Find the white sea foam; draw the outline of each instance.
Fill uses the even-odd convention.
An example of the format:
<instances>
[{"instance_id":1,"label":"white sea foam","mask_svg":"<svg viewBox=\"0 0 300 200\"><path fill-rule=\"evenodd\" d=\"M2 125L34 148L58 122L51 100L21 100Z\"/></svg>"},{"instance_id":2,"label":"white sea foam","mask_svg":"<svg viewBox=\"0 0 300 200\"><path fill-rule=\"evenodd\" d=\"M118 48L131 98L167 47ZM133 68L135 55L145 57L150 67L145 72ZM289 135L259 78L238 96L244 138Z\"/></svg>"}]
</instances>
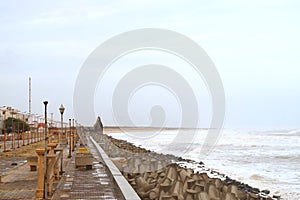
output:
<instances>
[{"instance_id":1,"label":"white sea foam","mask_svg":"<svg viewBox=\"0 0 300 200\"><path fill-rule=\"evenodd\" d=\"M113 137L129 141L138 146L161 153L167 153L198 161L203 161L207 167L216 170L242 182L261 189L269 189L273 193L280 193L284 199L300 199L300 130L256 131L246 131L224 130L218 142L208 156L204 156L200 154L203 142L207 134L207 130L186 130L186 137L193 137L193 140L176 140L177 131L163 131L158 134L154 134L153 137L134 137L121 133L116 133L112 134ZM145 133L135 133L135 136L142 135ZM187 145L186 141L190 141Z\"/></svg>"}]
</instances>

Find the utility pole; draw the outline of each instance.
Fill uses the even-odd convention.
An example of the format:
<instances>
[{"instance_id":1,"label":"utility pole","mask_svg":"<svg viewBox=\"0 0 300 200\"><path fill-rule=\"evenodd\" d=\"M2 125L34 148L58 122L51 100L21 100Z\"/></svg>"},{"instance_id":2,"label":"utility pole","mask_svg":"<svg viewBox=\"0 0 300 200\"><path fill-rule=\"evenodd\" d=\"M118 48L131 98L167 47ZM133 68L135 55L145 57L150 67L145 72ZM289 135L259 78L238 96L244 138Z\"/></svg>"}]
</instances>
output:
<instances>
[{"instance_id":1,"label":"utility pole","mask_svg":"<svg viewBox=\"0 0 300 200\"><path fill-rule=\"evenodd\" d=\"M31 113L31 77L29 77L29 116Z\"/></svg>"}]
</instances>

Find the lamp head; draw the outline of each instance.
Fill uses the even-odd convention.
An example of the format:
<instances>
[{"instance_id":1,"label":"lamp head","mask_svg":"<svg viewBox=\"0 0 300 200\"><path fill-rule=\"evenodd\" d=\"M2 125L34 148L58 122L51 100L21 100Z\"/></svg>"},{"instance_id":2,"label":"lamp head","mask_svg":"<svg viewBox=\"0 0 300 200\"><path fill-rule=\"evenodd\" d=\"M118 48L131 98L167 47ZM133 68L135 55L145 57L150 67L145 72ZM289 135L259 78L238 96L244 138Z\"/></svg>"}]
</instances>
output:
<instances>
[{"instance_id":1,"label":"lamp head","mask_svg":"<svg viewBox=\"0 0 300 200\"><path fill-rule=\"evenodd\" d=\"M60 113L63 114L65 109L61 103L61 105L59 109Z\"/></svg>"}]
</instances>

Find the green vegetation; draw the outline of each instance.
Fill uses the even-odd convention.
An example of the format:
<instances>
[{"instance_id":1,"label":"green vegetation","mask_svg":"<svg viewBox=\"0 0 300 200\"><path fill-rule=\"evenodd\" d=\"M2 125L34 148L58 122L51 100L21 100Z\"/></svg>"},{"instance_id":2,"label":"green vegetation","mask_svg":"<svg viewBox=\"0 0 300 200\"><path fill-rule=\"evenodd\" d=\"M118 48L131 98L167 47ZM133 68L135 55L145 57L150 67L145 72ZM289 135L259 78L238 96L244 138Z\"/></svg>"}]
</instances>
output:
<instances>
[{"instance_id":1,"label":"green vegetation","mask_svg":"<svg viewBox=\"0 0 300 200\"><path fill-rule=\"evenodd\" d=\"M13 130L20 133L20 132L29 131L30 129L29 125L25 122L19 119L10 117L5 120L5 125L7 132L8 133L9 133Z\"/></svg>"}]
</instances>

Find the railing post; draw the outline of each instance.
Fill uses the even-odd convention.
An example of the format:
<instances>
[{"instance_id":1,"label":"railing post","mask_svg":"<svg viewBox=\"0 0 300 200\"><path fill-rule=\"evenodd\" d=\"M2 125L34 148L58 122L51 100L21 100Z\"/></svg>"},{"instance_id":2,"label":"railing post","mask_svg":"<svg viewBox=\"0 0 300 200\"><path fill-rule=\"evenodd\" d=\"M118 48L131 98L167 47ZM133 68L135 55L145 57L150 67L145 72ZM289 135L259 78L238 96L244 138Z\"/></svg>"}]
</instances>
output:
<instances>
[{"instance_id":1,"label":"railing post","mask_svg":"<svg viewBox=\"0 0 300 200\"><path fill-rule=\"evenodd\" d=\"M44 162L45 150L43 149L36 149L36 152L38 156L38 177L37 184L36 193L35 197L38 198L44 198L44 181L45 183L44 177L45 179L44 172Z\"/></svg>"}]
</instances>

